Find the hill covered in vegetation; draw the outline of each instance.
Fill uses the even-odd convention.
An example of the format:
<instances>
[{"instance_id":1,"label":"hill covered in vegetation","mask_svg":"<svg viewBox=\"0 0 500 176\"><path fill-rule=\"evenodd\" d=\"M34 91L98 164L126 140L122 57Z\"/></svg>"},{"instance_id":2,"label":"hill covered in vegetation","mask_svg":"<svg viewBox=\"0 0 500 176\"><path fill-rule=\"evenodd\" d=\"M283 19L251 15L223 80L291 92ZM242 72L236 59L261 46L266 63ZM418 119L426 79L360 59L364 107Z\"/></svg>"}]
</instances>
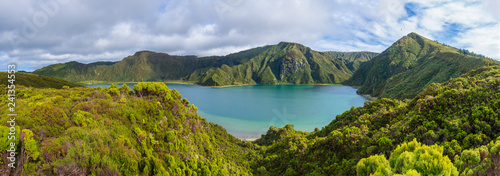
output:
<instances>
[{"instance_id":1,"label":"hill covered in vegetation","mask_svg":"<svg viewBox=\"0 0 500 176\"><path fill-rule=\"evenodd\" d=\"M366 102L363 107L353 108L336 117L329 125L310 133L295 131L291 125L280 128L271 127L269 131L255 142L264 148L252 166L254 173L261 175L366 175L375 173L386 175L398 174L427 175L456 175L460 174L467 175L498 175L500 166L500 66L477 68L461 77L439 84L434 83L426 88L410 101L401 101L382 98L375 101Z\"/></svg>"},{"instance_id":2,"label":"hill covered in vegetation","mask_svg":"<svg viewBox=\"0 0 500 176\"><path fill-rule=\"evenodd\" d=\"M344 53L338 52L317 52L297 43L282 42L276 45L270 45L251 49L224 56L199 57L193 56L177 56L147 51L138 52L118 62L102 62L87 64L72 62L51 65L37 70L32 73L63 79L68 81L86 83L113 82L167 81L187 81L201 85L214 86L249 84L267 84L286 83L305 84L320 83L324 84L339 83L348 79L360 65L374 57L377 53L363 52Z\"/></svg>"},{"instance_id":3,"label":"hill covered in vegetation","mask_svg":"<svg viewBox=\"0 0 500 176\"><path fill-rule=\"evenodd\" d=\"M164 83L138 83L132 91L126 86L105 88L42 89L22 86L17 88L17 106L21 107L16 118L16 150L20 152L16 156L16 171L6 167L8 126L0 125L0 150L2 162L0 174L5 175L214 175L365 175L373 174L392 175L400 174L411 175L455 175L462 174L499 175L500 161L500 65L479 68L440 84L432 83L413 99L405 101L386 99L366 102L363 107L353 108L336 117L329 125L311 132L294 131L292 124L281 128L272 127L259 139L252 143L239 140L227 133L223 127L206 121L197 114L197 108L185 99L175 90L168 89ZM0 110L2 121L8 121L7 109ZM5 105L7 100L3 98L0 103Z\"/></svg>"},{"instance_id":4,"label":"hill covered in vegetation","mask_svg":"<svg viewBox=\"0 0 500 176\"><path fill-rule=\"evenodd\" d=\"M357 70L361 65L370 60L374 57L378 55L380 53L368 52L340 52L332 51L331 51L324 52L324 53L331 56L335 58L339 58L346 61L347 63L347 67L352 70Z\"/></svg>"},{"instance_id":5,"label":"hill covered in vegetation","mask_svg":"<svg viewBox=\"0 0 500 176\"><path fill-rule=\"evenodd\" d=\"M370 59L372 55L368 54L357 57L346 57L347 54L334 57L328 54L317 52L297 43L292 43L282 42L282 43L272 46L247 62L237 65L232 66L222 65L221 67L195 71L188 79L194 81L198 80L201 85L217 86L228 85L253 84L278 84L282 83L305 84L312 84L317 83L326 84L339 83L348 79L352 74L356 68L352 66L349 69L348 65L352 65L355 62L359 63Z\"/></svg>"},{"instance_id":6,"label":"hill covered in vegetation","mask_svg":"<svg viewBox=\"0 0 500 176\"><path fill-rule=\"evenodd\" d=\"M84 86L78 84L59 79L51 77L46 76L42 76L34 74L28 73L17 72L13 78L14 81L15 79L14 85L20 85L28 87L41 88L53 88L60 89L64 87L64 86L73 87L82 87ZM7 85L11 84L7 81L9 80L8 75L10 75L5 72L0 72L0 84Z\"/></svg>"},{"instance_id":7,"label":"hill covered in vegetation","mask_svg":"<svg viewBox=\"0 0 500 176\"><path fill-rule=\"evenodd\" d=\"M348 81L343 84L360 87L358 93L363 94L367 94L374 97L403 99L408 98L412 98L416 95L423 89L432 83L443 83L451 78L455 78L473 69L490 65L499 65L498 61L482 57L473 56L469 54L463 54L462 50L455 48L430 40L415 33L410 33L397 41L383 52L372 59L358 69Z\"/></svg>"},{"instance_id":8,"label":"hill covered in vegetation","mask_svg":"<svg viewBox=\"0 0 500 176\"><path fill-rule=\"evenodd\" d=\"M7 108L0 110L2 125L0 125L0 175L161 175L213 175L251 175L248 158L253 158L253 145L242 141L230 135L219 125L208 122L197 114L197 108L184 98L175 90L168 89L164 83L138 83L132 91L127 85L121 87L113 86L107 89L95 88L46 89L18 86L16 90L17 96L16 105L17 109L16 124L16 170L11 169L7 164L11 161L7 159L10 142L8 138L10 127L4 125L9 120ZM0 103L6 107L7 98L1 98ZM7 93L3 89L2 96Z\"/></svg>"},{"instance_id":9,"label":"hill covered in vegetation","mask_svg":"<svg viewBox=\"0 0 500 176\"><path fill-rule=\"evenodd\" d=\"M111 80L130 79L177 80L194 81L203 85L260 84L294 83L298 84L343 82L350 85L361 86L359 93L382 97L375 101L367 101L363 107L353 108L336 117L331 123L312 132L295 131L292 124L280 128L272 127L255 142L245 142L232 136L221 126L208 122L197 114L197 108L179 94L162 83L139 83L132 88L112 86L104 89L79 87L59 89L35 88L43 84L30 85L21 82L16 88L18 113L16 120L16 170L7 167L9 146L7 136L10 129L6 123L0 124L0 175L281 175L500 175L500 67L496 61L464 53L460 50L429 40L413 33L399 40L384 52L371 59L361 53L317 52L299 44L285 42L275 45L256 48L221 57L174 56L146 51L137 53L117 63L82 64L74 62L46 67L37 71L60 76L78 75L72 78L94 81L103 73L115 75L106 78ZM9 122L8 109L0 109L0 121ZM139 72L123 76L125 68ZM366 62L353 71L354 62ZM6 107L9 99L3 98L0 103ZM6 94L5 86L0 86L2 96ZM172 65L164 70L161 65ZM149 74L162 70L162 74Z\"/></svg>"},{"instance_id":10,"label":"hill covered in vegetation","mask_svg":"<svg viewBox=\"0 0 500 176\"><path fill-rule=\"evenodd\" d=\"M34 71L35 74L49 76L74 82L87 83L116 82L167 81L182 81L207 86L244 85L249 84L326 84L339 83L360 88L357 93L383 98L404 99L410 99L414 97L423 89L432 83L441 83L479 67L499 64L499 62L465 50L456 48L430 40L415 33L411 33L400 39L380 54L369 52L318 52L300 44L287 42L255 48L224 56L199 57L193 56L177 56L147 51L138 52L118 62L100 62L88 64L73 62L51 65Z\"/></svg>"}]
</instances>

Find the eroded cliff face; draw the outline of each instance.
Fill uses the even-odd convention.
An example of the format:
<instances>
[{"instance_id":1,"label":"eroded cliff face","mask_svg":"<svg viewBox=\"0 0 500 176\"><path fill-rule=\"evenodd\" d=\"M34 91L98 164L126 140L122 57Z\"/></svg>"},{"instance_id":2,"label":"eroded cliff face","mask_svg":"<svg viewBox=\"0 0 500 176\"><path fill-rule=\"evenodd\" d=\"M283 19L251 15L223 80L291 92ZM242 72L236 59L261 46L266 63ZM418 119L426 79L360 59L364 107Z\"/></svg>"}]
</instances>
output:
<instances>
[{"instance_id":1,"label":"eroded cliff face","mask_svg":"<svg viewBox=\"0 0 500 176\"><path fill-rule=\"evenodd\" d=\"M306 60L304 63L304 59L292 58L287 57L283 59L280 66L280 76L281 80L286 80L286 78L288 78L292 75L300 71L303 71L307 63Z\"/></svg>"}]
</instances>

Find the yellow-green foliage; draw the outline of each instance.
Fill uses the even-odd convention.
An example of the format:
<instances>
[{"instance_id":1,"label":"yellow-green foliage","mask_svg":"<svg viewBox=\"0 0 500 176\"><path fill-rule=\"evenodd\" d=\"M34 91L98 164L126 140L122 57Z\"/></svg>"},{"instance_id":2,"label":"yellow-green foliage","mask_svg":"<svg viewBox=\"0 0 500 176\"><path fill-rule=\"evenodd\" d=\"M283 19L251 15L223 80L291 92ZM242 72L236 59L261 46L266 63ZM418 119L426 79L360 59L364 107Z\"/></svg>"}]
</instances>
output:
<instances>
[{"instance_id":1,"label":"yellow-green foliage","mask_svg":"<svg viewBox=\"0 0 500 176\"><path fill-rule=\"evenodd\" d=\"M130 87L125 84L124 84L119 88L121 93L121 94L130 95L134 92L130 89Z\"/></svg>"},{"instance_id":2,"label":"yellow-green foliage","mask_svg":"<svg viewBox=\"0 0 500 176\"><path fill-rule=\"evenodd\" d=\"M22 131L24 134L25 135L23 141L24 139L24 146L27 151L28 151L28 155L34 160L37 160L40 154L38 143L33 137L33 132L28 129L23 129Z\"/></svg>"},{"instance_id":3,"label":"yellow-green foliage","mask_svg":"<svg viewBox=\"0 0 500 176\"><path fill-rule=\"evenodd\" d=\"M500 175L500 152L499 154L500 146L500 140L491 141L488 145L481 146L474 149L465 150L459 155L455 155L455 165L463 175Z\"/></svg>"},{"instance_id":4,"label":"yellow-green foliage","mask_svg":"<svg viewBox=\"0 0 500 176\"><path fill-rule=\"evenodd\" d=\"M371 156L360 160L357 165L357 175L391 175L394 173L406 175L439 175L458 176L458 171L447 156L444 156L442 147L435 145L429 146L423 145L415 140L399 145L391 154L388 162L385 157L378 155Z\"/></svg>"},{"instance_id":5,"label":"yellow-green foliage","mask_svg":"<svg viewBox=\"0 0 500 176\"><path fill-rule=\"evenodd\" d=\"M244 142L228 134L222 127L208 122L197 115L196 108L187 101L182 99L178 91L169 89L164 83L141 83L145 88L142 93L143 98L135 96L128 88L113 86L107 89L97 88L39 89L20 86L15 88L19 95L16 101L16 105L23 108L17 109L16 125L17 137L19 137L19 130L23 129L24 139L22 145L17 138L18 150L23 144L26 151L25 162L23 175L187 175L204 175L251 175L249 160L242 156L254 156L254 150L249 147L245 147ZM6 126L0 124L0 153L5 154ZM7 122L7 112L5 109L0 111L0 121ZM36 101L29 95L41 95ZM6 100L1 99L0 104L5 104Z\"/></svg>"},{"instance_id":6,"label":"yellow-green foliage","mask_svg":"<svg viewBox=\"0 0 500 176\"><path fill-rule=\"evenodd\" d=\"M415 170L419 173L423 175L458 175L458 171L454 166L451 161L447 156L443 156L443 148L437 145L427 146L428 145L423 145L415 140L399 145L391 154L389 159L390 165L394 173L405 173L411 170Z\"/></svg>"},{"instance_id":7,"label":"yellow-green foliage","mask_svg":"<svg viewBox=\"0 0 500 176\"><path fill-rule=\"evenodd\" d=\"M19 135L20 130L19 126L15 126L15 136L14 134L15 139L11 140L9 140L10 126L9 127L5 126L0 126L0 153L2 153L9 149L11 141L12 142L13 142L18 146L20 140Z\"/></svg>"},{"instance_id":8,"label":"yellow-green foliage","mask_svg":"<svg viewBox=\"0 0 500 176\"><path fill-rule=\"evenodd\" d=\"M95 121L93 117L89 112L79 110L73 114L72 119L72 120L75 125L84 127L91 126L98 126L98 122Z\"/></svg>"},{"instance_id":9,"label":"yellow-green foliage","mask_svg":"<svg viewBox=\"0 0 500 176\"><path fill-rule=\"evenodd\" d=\"M377 175L391 175L392 171L389 163L385 157L381 155L373 155L369 157L361 159L358 163L356 167L357 169L357 175L360 176L368 176L372 174Z\"/></svg>"},{"instance_id":10,"label":"yellow-green foliage","mask_svg":"<svg viewBox=\"0 0 500 176\"><path fill-rule=\"evenodd\" d=\"M19 126L15 126L14 129L15 133L14 138L11 139L13 140L9 140L10 132L10 125L9 127L5 126L0 126L0 153L3 153L7 151L11 146L10 146L12 142L14 143L17 148L19 145L20 137L20 130ZM4 164L1 157L0 158L0 164Z\"/></svg>"}]
</instances>

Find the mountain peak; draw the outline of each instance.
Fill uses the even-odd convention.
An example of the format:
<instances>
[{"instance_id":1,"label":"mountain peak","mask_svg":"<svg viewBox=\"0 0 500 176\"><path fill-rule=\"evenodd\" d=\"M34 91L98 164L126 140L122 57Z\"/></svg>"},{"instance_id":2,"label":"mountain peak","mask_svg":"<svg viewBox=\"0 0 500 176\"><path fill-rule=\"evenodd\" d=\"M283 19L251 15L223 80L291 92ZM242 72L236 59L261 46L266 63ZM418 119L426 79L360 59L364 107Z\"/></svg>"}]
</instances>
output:
<instances>
[{"instance_id":1,"label":"mountain peak","mask_svg":"<svg viewBox=\"0 0 500 176\"><path fill-rule=\"evenodd\" d=\"M306 46L299 43L293 42L287 42L283 41L279 43L278 46L293 46L306 47Z\"/></svg>"},{"instance_id":2,"label":"mountain peak","mask_svg":"<svg viewBox=\"0 0 500 176\"><path fill-rule=\"evenodd\" d=\"M414 32L412 32L406 35L406 36L411 38L414 39L428 39Z\"/></svg>"},{"instance_id":3,"label":"mountain peak","mask_svg":"<svg viewBox=\"0 0 500 176\"><path fill-rule=\"evenodd\" d=\"M357 92L363 94L369 94L376 97L404 99L413 97L426 86L432 83L441 83L451 78L455 78L468 71L479 67L488 65L493 62L489 60L476 57L470 57L458 52L456 48L430 40L422 36L412 32L398 40L383 52L369 61L358 69L349 80L345 84L362 87ZM408 83L414 83L415 87L407 88ZM405 92L398 91L405 90Z\"/></svg>"},{"instance_id":4,"label":"mountain peak","mask_svg":"<svg viewBox=\"0 0 500 176\"><path fill-rule=\"evenodd\" d=\"M420 35L414 32L411 32L406 35L410 37L416 36L420 36Z\"/></svg>"},{"instance_id":5,"label":"mountain peak","mask_svg":"<svg viewBox=\"0 0 500 176\"><path fill-rule=\"evenodd\" d=\"M297 44L299 43L291 42L282 41L277 45L284 45L282 44L286 45L293 44Z\"/></svg>"},{"instance_id":6,"label":"mountain peak","mask_svg":"<svg viewBox=\"0 0 500 176\"><path fill-rule=\"evenodd\" d=\"M135 56L139 56L144 53L155 53L155 52L147 50L141 50L143 51L138 51L133 55Z\"/></svg>"}]
</instances>

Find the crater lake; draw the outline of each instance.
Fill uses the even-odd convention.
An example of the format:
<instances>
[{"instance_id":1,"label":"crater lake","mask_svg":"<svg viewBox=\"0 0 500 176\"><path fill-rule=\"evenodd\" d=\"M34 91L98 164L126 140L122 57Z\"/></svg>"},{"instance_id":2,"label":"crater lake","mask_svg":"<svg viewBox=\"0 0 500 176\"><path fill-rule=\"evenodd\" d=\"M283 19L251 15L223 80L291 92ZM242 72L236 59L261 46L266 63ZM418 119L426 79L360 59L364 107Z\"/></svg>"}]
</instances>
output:
<instances>
[{"instance_id":1,"label":"crater lake","mask_svg":"<svg viewBox=\"0 0 500 176\"><path fill-rule=\"evenodd\" d=\"M236 137L244 139L252 139L259 138L262 134L266 133L270 126L282 127L288 124L294 125L294 129L310 132L317 128L323 127L330 123L337 115L341 114L352 107L358 107L363 105L368 99L360 95L356 94L356 88L346 86L324 85L256 85L225 87L207 87L188 84L165 83L171 89L175 89L180 92L182 96L188 100L198 108L198 114L206 120L223 126L228 132ZM92 87L108 87L112 84L94 84L85 86ZM128 83L127 85L132 88L135 83Z\"/></svg>"}]
</instances>

